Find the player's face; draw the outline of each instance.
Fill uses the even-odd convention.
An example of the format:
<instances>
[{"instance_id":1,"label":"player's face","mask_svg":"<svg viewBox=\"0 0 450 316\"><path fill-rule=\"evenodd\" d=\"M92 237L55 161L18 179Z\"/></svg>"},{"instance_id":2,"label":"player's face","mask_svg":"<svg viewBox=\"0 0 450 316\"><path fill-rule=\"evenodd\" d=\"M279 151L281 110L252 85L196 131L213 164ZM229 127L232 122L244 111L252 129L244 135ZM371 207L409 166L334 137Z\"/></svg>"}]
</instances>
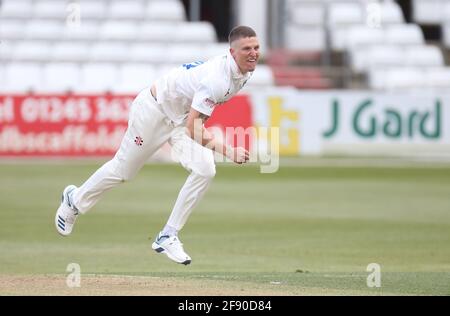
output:
<instances>
[{"instance_id":1,"label":"player's face","mask_svg":"<svg viewBox=\"0 0 450 316\"><path fill-rule=\"evenodd\" d=\"M255 70L260 54L259 49L260 48L258 38L256 37L247 37L245 38L241 38L233 42L230 51L238 66L241 72L245 74L250 71L251 72Z\"/></svg>"}]
</instances>

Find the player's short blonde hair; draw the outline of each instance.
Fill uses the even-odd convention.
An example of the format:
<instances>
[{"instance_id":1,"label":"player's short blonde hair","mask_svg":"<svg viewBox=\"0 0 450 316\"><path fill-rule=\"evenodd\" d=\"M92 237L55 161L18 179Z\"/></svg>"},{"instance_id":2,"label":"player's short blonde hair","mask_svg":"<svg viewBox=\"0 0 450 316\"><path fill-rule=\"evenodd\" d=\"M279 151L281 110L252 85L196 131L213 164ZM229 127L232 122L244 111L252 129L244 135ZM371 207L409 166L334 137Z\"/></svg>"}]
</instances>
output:
<instances>
[{"instance_id":1,"label":"player's short blonde hair","mask_svg":"<svg viewBox=\"0 0 450 316\"><path fill-rule=\"evenodd\" d=\"M251 27L245 26L237 26L232 29L229 35L229 42L230 46L231 46L233 42L242 38L252 37L256 37L256 33Z\"/></svg>"}]
</instances>

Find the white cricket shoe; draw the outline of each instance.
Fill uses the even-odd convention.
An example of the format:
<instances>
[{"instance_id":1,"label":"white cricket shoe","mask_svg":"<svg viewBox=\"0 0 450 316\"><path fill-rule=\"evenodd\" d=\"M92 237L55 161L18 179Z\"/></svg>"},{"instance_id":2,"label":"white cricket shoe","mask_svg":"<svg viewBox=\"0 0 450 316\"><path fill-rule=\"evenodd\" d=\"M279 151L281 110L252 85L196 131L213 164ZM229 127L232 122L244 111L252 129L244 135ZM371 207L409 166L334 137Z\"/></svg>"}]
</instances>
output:
<instances>
[{"instance_id":1,"label":"white cricket shoe","mask_svg":"<svg viewBox=\"0 0 450 316\"><path fill-rule=\"evenodd\" d=\"M63 236L67 236L71 234L75 222L78 215L78 211L71 203L69 198L69 194L77 187L73 185L68 185L64 190L62 194L61 204L56 212L55 221L56 228L59 234Z\"/></svg>"},{"instance_id":2,"label":"white cricket shoe","mask_svg":"<svg viewBox=\"0 0 450 316\"><path fill-rule=\"evenodd\" d=\"M157 237L155 241L152 245L152 249L159 253L163 253L167 255L167 257L176 262L182 264L187 265L191 263L191 257L183 250L183 245L177 236L173 236L163 235L161 231Z\"/></svg>"}]
</instances>

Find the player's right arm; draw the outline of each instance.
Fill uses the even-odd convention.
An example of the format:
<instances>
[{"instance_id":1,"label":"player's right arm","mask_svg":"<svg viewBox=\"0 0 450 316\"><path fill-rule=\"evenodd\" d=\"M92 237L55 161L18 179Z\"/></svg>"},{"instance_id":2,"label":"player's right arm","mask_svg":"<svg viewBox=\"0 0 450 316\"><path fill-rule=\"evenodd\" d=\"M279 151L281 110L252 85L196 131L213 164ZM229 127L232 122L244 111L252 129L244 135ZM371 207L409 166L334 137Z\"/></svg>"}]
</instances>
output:
<instances>
[{"instance_id":1,"label":"player's right arm","mask_svg":"<svg viewBox=\"0 0 450 316\"><path fill-rule=\"evenodd\" d=\"M187 130L188 134L193 140L197 142L203 146L221 154L227 157L236 163L241 164L247 162L249 159L249 152L245 148L239 147L234 148L230 146L224 144L220 141L213 137L215 136L206 130L204 124L209 117L193 108L191 108L187 118L186 125Z\"/></svg>"}]
</instances>

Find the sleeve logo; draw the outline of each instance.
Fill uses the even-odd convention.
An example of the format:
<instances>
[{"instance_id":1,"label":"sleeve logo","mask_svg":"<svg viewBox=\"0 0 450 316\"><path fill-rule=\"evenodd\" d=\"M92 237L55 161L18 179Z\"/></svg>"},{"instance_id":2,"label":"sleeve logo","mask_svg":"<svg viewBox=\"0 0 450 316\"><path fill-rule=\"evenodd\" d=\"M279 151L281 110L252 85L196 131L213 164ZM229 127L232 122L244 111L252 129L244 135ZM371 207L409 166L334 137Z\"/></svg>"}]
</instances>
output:
<instances>
[{"instance_id":1,"label":"sleeve logo","mask_svg":"<svg viewBox=\"0 0 450 316\"><path fill-rule=\"evenodd\" d=\"M208 107L213 108L216 106L216 103L212 100L208 98L207 97L204 101L204 105L205 103Z\"/></svg>"}]
</instances>

